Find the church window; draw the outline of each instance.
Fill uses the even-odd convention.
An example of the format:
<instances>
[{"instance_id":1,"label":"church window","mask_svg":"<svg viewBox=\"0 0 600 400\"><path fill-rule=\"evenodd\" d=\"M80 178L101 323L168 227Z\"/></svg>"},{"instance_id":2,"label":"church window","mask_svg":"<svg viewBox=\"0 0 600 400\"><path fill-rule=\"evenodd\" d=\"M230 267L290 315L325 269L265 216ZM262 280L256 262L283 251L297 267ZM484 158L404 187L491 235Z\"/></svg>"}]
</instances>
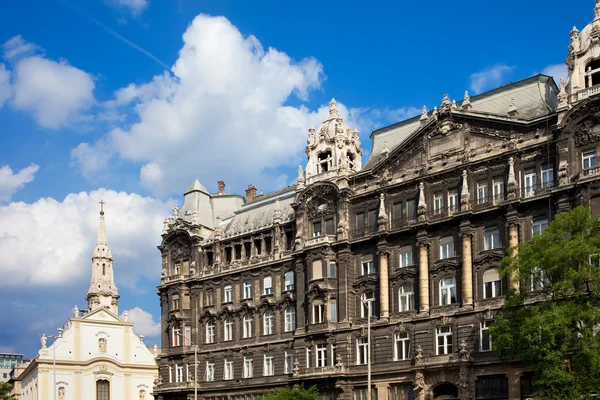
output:
<instances>
[{"instance_id":1,"label":"church window","mask_svg":"<svg viewBox=\"0 0 600 400\"><path fill-rule=\"evenodd\" d=\"M110 400L110 383L106 380L98 380L96 383L96 394L97 400Z\"/></svg>"},{"instance_id":2,"label":"church window","mask_svg":"<svg viewBox=\"0 0 600 400\"><path fill-rule=\"evenodd\" d=\"M332 163L332 157L331 152L332 151L328 150L324 152L323 152L318 155L318 173L322 173L326 172L330 170L333 164Z\"/></svg>"}]
</instances>

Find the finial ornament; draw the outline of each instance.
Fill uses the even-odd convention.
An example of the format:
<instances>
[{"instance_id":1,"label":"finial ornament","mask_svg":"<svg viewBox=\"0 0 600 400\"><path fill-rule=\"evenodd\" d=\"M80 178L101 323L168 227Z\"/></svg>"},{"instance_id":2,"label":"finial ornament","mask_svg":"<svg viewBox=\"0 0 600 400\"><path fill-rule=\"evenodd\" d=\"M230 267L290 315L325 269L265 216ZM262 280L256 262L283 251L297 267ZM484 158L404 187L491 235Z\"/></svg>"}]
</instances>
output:
<instances>
[{"instance_id":1,"label":"finial ornament","mask_svg":"<svg viewBox=\"0 0 600 400\"><path fill-rule=\"evenodd\" d=\"M445 94L442 101L442 106L447 106L447 107L451 106L451 102L449 98L448 94Z\"/></svg>"},{"instance_id":2,"label":"finial ornament","mask_svg":"<svg viewBox=\"0 0 600 400\"><path fill-rule=\"evenodd\" d=\"M462 104L462 108L465 110L467 110L471 108L472 106L470 101L470 97L468 91L465 91L464 98Z\"/></svg>"},{"instance_id":3,"label":"finial ornament","mask_svg":"<svg viewBox=\"0 0 600 400\"><path fill-rule=\"evenodd\" d=\"M339 115L337 108L337 104L334 98L332 98L330 102L330 108L329 113L331 118L337 118Z\"/></svg>"},{"instance_id":4,"label":"finial ornament","mask_svg":"<svg viewBox=\"0 0 600 400\"><path fill-rule=\"evenodd\" d=\"M422 113L420 119L421 124L423 124L428 120L428 116L427 107L425 106L423 106Z\"/></svg>"}]
</instances>

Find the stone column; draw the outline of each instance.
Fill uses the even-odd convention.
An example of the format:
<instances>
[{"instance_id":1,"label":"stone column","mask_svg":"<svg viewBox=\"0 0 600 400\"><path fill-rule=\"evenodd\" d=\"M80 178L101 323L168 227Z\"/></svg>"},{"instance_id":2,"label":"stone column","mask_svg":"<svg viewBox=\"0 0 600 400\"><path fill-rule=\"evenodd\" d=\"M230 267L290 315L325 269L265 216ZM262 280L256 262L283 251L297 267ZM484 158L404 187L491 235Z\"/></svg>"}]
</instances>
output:
<instances>
[{"instance_id":1,"label":"stone column","mask_svg":"<svg viewBox=\"0 0 600 400\"><path fill-rule=\"evenodd\" d=\"M518 224L512 221L509 225L509 247L512 251L512 255L515 256L518 254L519 237L518 228ZM510 288L518 291L520 286L518 278L516 272L509 276L509 286Z\"/></svg>"},{"instance_id":2,"label":"stone column","mask_svg":"<svg viewBox=\"0 0 600 400\"><path fill-rule=\"evenodd\" d=\"M424 241L420 240L418 245L419 247L419 301L420 305L419 309L421 313L425 313L429 312L429 282L428 249L428 244Z\"/></svg>"},{"instance_id":3,"label":"stone column","mask_svg":"<svg viewBox=\"0 0 600 400\"><path fill-rule=\"evenodd\" d=\"M296 334L303 333L305 332L306 322L306 310L307 306L305 297L305 291L306 281L305 274L304 263L302 259L297 259L295 262L295 276L296 280L295 284L296 292Z\"/></svg>"},{"instance_id":4,"label":"stone column","mask_svg":"<svg viewBox=\"0 0 600 400\"><path fill-rule=\"evenodd\" d=\"M468 233L463 233L462 238L462 302L463 306L469 305L473 305L472 263L472 250L471 235Z\"/></svg>"},{"instance_id":5,"label":"stone column","mask_svg":"<svg viewBox=\"0 0 600 400\"><path fill-rule=\"evenodd\" d=\"M379 278L380 300L380 319L389 319L389 303L389 289L388 256L388 250L385 248L383 248L378 250L379 256Z\"/></svg>"}]
</instances>

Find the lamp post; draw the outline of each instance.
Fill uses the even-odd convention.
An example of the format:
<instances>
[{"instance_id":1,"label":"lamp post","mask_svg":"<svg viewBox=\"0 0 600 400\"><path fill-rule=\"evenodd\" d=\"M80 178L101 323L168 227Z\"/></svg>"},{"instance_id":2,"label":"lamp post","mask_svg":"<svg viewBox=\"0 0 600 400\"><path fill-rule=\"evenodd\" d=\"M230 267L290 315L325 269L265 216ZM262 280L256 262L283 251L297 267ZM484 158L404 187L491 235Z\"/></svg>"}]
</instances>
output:
<instances>
[{"instance_id":1,"label":"lamp post","mask_svg":"<svg viewBox=\"0 0 600 400\"><path fill-rule=\"evenodd\" d=\"M53 391L53 399L56 400L57 398L57 391L56 384L57 386L56 373L56 339L61 338L62 338L63 330L62 328L58 328L58 335L51 335L47 337L54 339L53 340L53 378L54 382Z\"/></svg>"},{"instance_id":2,"label":"lamp post","mask_svg":"<svg viewBox=\"0 0 600 400\"><path fill-rule=\"evenodd\" d=\"M354 291L349 291L355 295L368 310L367 327L367 381L368 388L367 389L367 400L372 400L371 375L371 320L372 300L369 299L365 300Z\"/></svg>"},{"instance_id":3,"label":"lamp post","mask_svg":"<svg viewBox=\"0 0 600 400\"><path fill-rule=\"evenodd\" d=\"M198 355L197 353L198 347L191 339L187 339L180 333L175 333L179 336L184 339L184 345L186 341L190 343L194 346L194 400L197 400L197 373L198 361L197 357Z\"/></svg>"}]
</instances>

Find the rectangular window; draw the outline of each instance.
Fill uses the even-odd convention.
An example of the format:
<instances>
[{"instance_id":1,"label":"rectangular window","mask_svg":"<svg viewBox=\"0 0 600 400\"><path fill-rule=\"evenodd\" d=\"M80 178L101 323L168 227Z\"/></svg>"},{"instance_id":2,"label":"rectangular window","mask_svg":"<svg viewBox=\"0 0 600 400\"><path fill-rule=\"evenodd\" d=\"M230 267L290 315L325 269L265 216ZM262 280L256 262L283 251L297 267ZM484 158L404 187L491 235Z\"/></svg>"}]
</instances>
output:
<instances>
[{"instance_id":1,"label":"rectangular window","mask_svg":"<svg viewBox=\"0 0 600 400\"><path fill-rule=\"evenodd\" d=\"M332 219L329 219L325 220L325 233L330 236L335 235L334 222L334 220Z\"/></svg>"},{"instance_id":2,"label":"rectangular window","mask_svg":"<svg viewBox=\"0 0 600 400\"><path fill-rule=\"evenodd\" d=\"M285 290L288 291L294 290L295 288L294 272L292 271L287 271L284 276L284 280Z\"/></svg>"},{"instance_id":3,"label":"rectangular window","mask_svg":"<svg viewBox=\"0 0 600 400\"><path fill-rule=\"evenodd\" d=\"M328 305L329 303L329 312L330 310L329 317L329 321L332 322L337 322L337 304L335 300L329 300Z\"/></svg>"},{"instance_id":4,"label":"rectangular window","mask_svg":"<svg viewBox=\"0 0 600 400\"><path fill-rule=\"evenodd\" d=\"M582 167L584 171L584 175L586 176L590 174L590 169L595 167L597 164L596 153L595 151L591 151L589 152L584 152L582 155Z\"/></svg>"},{"instance_id":5,"label":"rectangular window","mask_svg":"<svg viewBox=\"0 0 600 400\"><path fill-rule=\"evenodd\" d=\"M265 354L264 359L263 376L270 376L274 375L274 365L273 356L266 356Z\"/></svg>"},{"instance_id":6,"label":"rectangular window","mask_svg":"<svg viewBox=\"0 0 600 400\"><path fill-rule=\"evenodd\" d=\"M414 265L413 262L412 246L404 246L399 249L400 268L402 268L409 267Z\"/></svg>"},{"instance_id":7,"label":"rectangular window","mask_svg":"<svg viewBox=\"0 0 600 400\"><path fill-rule=\"evenodd\" d=\"M180 327L176 326L175 325L172 329L172 346L175 347L181 346L181 331Z\"/></svg>"},{"instance_id":8,"label":"rectangular window","mask_svg":"<svg viewBox=\"0 0 600 400\"><path fill-rule=\"evenodd\" d=\"M331 278L336 278L337 274L336 273L336 263L334 262L329 262L328 277Z\"/></svg>"},{"instance_id":9,"label":"rectangular window","mask_svg":"<svg viewBox=\"0 0 600 400\"><path fill-rule=\"evenodd\" d=\"M226 358L224 361L224 380L230 380L234 379L233 370L233 361L228 361Z\"/></svg>"},{"instance_id":10,"label":"rectangular window","mask_svg":"<svg viewBox=\"0 0 600 400\"><path fill-rule=\"evenodd\" d=\"M206 325L206 330L205 341L208 345L215 342L215 327L214 323L209 321Z\"/></svg>"},{"instance_id":11,"label":"rectangular window","mask_svg":"<svg viewBox=\"0 0 600 400\"><path fill-rule=\"evenodd\" d=\"M434 214L439 214L443 212L444 208L444 198L443 193L439 192L434 194Z\"/></svg>"},{"instance_id":12,"label":"rectangular window","mask_svg":"<svg viewBox=\"0 0 600 400\"><path fill-rule=\"evenodd\" d=\"M529 168L524 171L524 197L530 197L536 194L535 193L537 182L537 178L536 173L534 168Z\"/></svg>"},{"instance_id":13,"label":"rectangular window","mask_svg":"<svg viewBox=\"0 0 600 400\"><path fill-rule=\"evenodd\" d=\"M408 332L398 332L394 334L394 360L398 361L401 360L408 360L410 357L410 341L409 337Z\"/></svg>"},{"instance_id":14,"label":"rectangular window","mask_svg":"<svg viewBox=\"0 0 600 400\"><path fill-rule=\"evenodd\" d=\"M496 249L501 247L499 229L497 228L489 228L485 230L484 237L484 244L485 250L489 250Z\"/></svg>"},{"instance_id":15,"label":"rectangular window","mask_svg":"<svg viewBox=\"0 0 600 400\"><path fill-rule=\"evenodd\" d=\"M368 343L367 338L361 337L357 339L357 365L363 365L367 364L368 354Z\"/></svg>"},{"instance_id":16,"label":"rectangular window","mask_svg":"<svg viewBox=\"0 0 600 400\"><path fill-rule=\"evenodd\" d=\"M224 331L223 329L223 340L225 341L229 341L233 340L233 320L230 318L226 318L223 324Z\"/></svg>"},{"instance_id":17,"label":"rectangular window","mask_svg":"<svg viewBox=\"0 0 600 400\"><path fill-rule=\"evenodd\" d=\"M272 278L271 276L267 276L263 278L263 283L264 289L263 293L266 295L274 294L273 293L272 282Z\"/></svg>"},{"instance_id":18,"label":"rectangular window","mask_svg":"<svg viewBox=\"0 0 600 400\"><path fill-rule=\"evenodd\" d=\"M377 229L377 210L369 210L368 213L368 231L371 232L375 232Z\"/></svg>"},{"instance_id":19,"label":"rectangular window","mask_svg":"<svg viewBox=\"0 0 600 400\"><path fill-rule=\"evenodd\" d=\"M484 289L484 299L498 297L504 295L503 288L503 283L501 278L497 269L492 268L485 271L483 275Z\"/></svg>"},{"instance_id":20,"label":"rectangular window","mask_svg":"<svg viewBox=\"0 0 600 400\"><path fill-rule=\"evenodd\" d=\"M546 218L537 218L533 220L532 227L532 233L534 236L538 234L542 234L546 229L548 226L548 219Z\"/></svg>"},{"instance_id":21,"label":"rectangular window","mask_svg":"<svg viewBox=\"0 0 600 400\"><path fill-rule=\"evenodd\" d=\"M253 360L250 358L244 357L243 374L243 378L252 378L253 376Z\"/></svg>"},{"instance_id":22,"label":"rectangular window","mask_svg":"<svg viewBox=\"0 0 600 400\"><path fill-rule=\"evenodd\" d=\"M306 368L311 368L311 353L312 355L311 349L310 347L306 347Z\"/></svg>"},{"instance_id":23,"label":"rectangular window","mask_svg":"<svg viewBox=\"0 0 600 400\"><path fill-rule=\"evenodd\" d=\"M252 297L252 282L250 281L246 281L243 283L243 287L244 299L251 299Z\"/></svg>"},{"instance_id":24,"label":"rectangular window","mask_svg":"<svg viewBox=\"0 0 600 400\"><path fill-rule=\"evenodd\" d=\"M552 188L554 185L554 176L553 165L551 164L547 164L542 166L541 172L542 188Z\"/></svg>"},{"instance_id":25,"label":"rectangular window","mask_svg":"<svg viewBox=\"0 0 600 400\"><path fill-rule=\"evenodd\" d=\"M477 203L480 204L484 204L488 202L488 185L487 181L479 181L481 182L477 182Z\"/></svg>"},{"instance_id":26,"label":"rectangular window","mask_svg":"<svg viewBox=\"0 0 600 400\"><path fill-rule=\"evenodd\" d=\"M314 324L320 323L324 322L324 304L322 303L316 303L318 304L313 304L312 311L313 311L312 316L313 325Z\"/></svg>"},{"instance_id":27,"label":"rectangular window","mask_svg":"<svg viewBox=\"0 0 600 400\"><path fill-rule=\"evenodd\" d=\"M293 373L294 355L293 353L285 351L284 356L285 356L284 373L287 374L291 374Z\"/></svg>"},{"instance_id":28,"label":"rectangular window","mask_svg":"<svg viewBox=\"0 0 600 400\"><path fill-rule=\"evenodd\" d=\"M181 382L185 381L183 379L184 370L183 365L175 365L176 375L176 382Z\"/></svg>"},{"instance_id":29,"label":"rectangular window","mask_svg":"<svg viewBox=\"0 0 600 400\"><path fill-rule=\"evenodd\" d=\"M541 291L551 286L551 283L547 275L541 267L539 266L533 268L531 278L531 291Z\"/></svg>"},{"instance_id":30,"label":"rectangular window","mask_svg":"<svg viewBox=\"0 0 600 400\"><path fill-rule=\"evenodd\" d=\"M406 211L407 219L410 223L410 221L415 221L417 218L417 205L416 200L412 199L406 201Z\"/></svg>"},{"instance_id":31,"label":"rectangular window","mask_svg":"<svg viewBox=\"0 0 600 400\"><path fill-rule=\"evenodd\" d=\"M176 263L174 266L174 269L175 275L179 275L181 272L181 265L180 263Z\"/></svg>"},{"instance_id":32,"label":"rectangular window","mask_svg":"<svg viewBox=\"0 0 600 400\"><path fill-rule=\"evenodd\" d=\"M436 338L437 344L436 348L437 352L436 355L444 355L452 353L452 326L443 326L436 328Z\"/></svg>"},{"instance_id":33,"label":"rectangular window","mask_svg":"<svg viewBox=\"0 0 600 400\"><path fill-rule=\"evenodd\" d=\"M314 260L312 264L312 279L322 279L323 277L323 264L322 260Z\"/></svg>"},{"instance_id":34,"label":"rectangular window","mask_svg":"<svg viewBox=\"0 0 600 400\"><path fill-rule=\"evenodd\" d=\"M214 292L211 290L207 290L206 293L206 306L213 306L214 304Z\"/></svg>"},{"instance_id":35,"label":"rectangular window","mask_svg":"<svg viewBox=\"0 0 600 400\"><path fill-rule=\"evenodd\" d=\"M190 346L191 344L191 327L189 326L184 326L184 345L186 346Z\"/></svg>"},{"instance_id":36,"label":"rectangular window","mask_svg":"<svg viewBox=\"0 0 600 400\"><path fill-rule=\"evenodd\" d=\"M393 204L392 213L392 218L395 223L402 221L402 202L398 202Z\"/></svg>"},{"instance_id":37,"label":"rectangular window","mask_svg":"<svg viewBox=\"0 0 600 400\"><path fill-rule=\"evenodd\" d=\"M506 375L502 375L498 376L489 376L477 377L476 384L476 399L508 399L509 397L508 379ZM526 393L521 393L522 398L527 398Z\"/></svg>"},{"instance_id":38,"label":"rectangular window","mask_svg":"<svg viewBox=\"0 0 600 400\"><path fill-rule=\"evenodd\" d=\"M313 225L313 237L320 237L322 234L321 223L320 221L318 222L314 222Z\"/></svg>"},{"instance_id":39,"label":"rectangular window","mask_svg":"<svg viewBox=\"0 0 600 400\"><path fill-rule=\"evenodd\" d=\"M459 203L460 205L459 198L458 189L450 189L448 192L448 210L451 212L457 212L459 209Z\"/></svg>"},{"instance_id":40,"label":"rectangular window","mask_svg":"<svg viewBox=\"0 0 600 400\"><path fill-rule=\"evenodd\" d=\"M368 255L363 255L361 261L361 275L367 275L375 273L374 264L374 259L372 254Z\"/></svg>"},{"instance_id":41,"label":"rectangular window","mask_svg":"<svg viewBox=\"0 0 600 400\"><path fill-rule=\"evenodd\" d=\"M356 231L359 232L364 232L365 226L365 214L362 212L356 214Z\"/></svg>"},{"instance_id":42,"label":"rectangular window","mask_svg":"<svg viewBox=\"0 0 600 400\"><path fill-rule=\"evenodd\" d=\"M208 362L207 360L206 367L206 381L210 382L214 381L215 373L215 366L214 362Z\"/></svg>"},{"instance_id":43,"label":"rectangular window","mask_svg":"<svg viewBox=\"0 0 600 400\"><path fill-rule=\"evenodd\" d=\"M365 291L361 296L361 318L368 318L369 316L369 311L370 311L370 315L372 318L373 314L373 306L375 303L375 295L373 291ZM370 306L371 310L369 310Z\"/></svg>"},{"instance_id":44,"label":"rectangular window","mask_svg":"<svg viewBox=\"0 0 600 400\"><path fill-rule=\"evenodd\" d=\"M392 384L389 388L389 395L388 400L415 400L415 398L412 384Z\"/></svg>"},{"instance_id":45,"label":"rectangular window","mask_svg":"<svg viewBox=\"0 0 600 400\"><path fill-rule=\"evenodd\" d=\"M172 366L167 367L169 368L169 383L173 383L173 373Z\"/></svg>"},{"instance_id":46,"label":"rectangular window","mask_svg":"<svg viewBox=\"0 0 600 400\"><path fill-rule=\"evenodd\" d=\"M490 320L488 321L482 321L480 324L480 351L485 352L492 350L492 339L489 332L489 328L492 324L494 322Z\"/></svg>"},{"instance_id":47,"label":"rectangular window","mask_svg":"<svg viewBox=\"0 0 600 400\"><path fill-rule=\"evenodd\" d=\"M449 237L445 237L440 240L440 259L444 259L451 258L455 256L454 251L454 238L451 236L447 236Z\"/></svg>"},{"instance_id":48,"label":"rectangular window","mask_svg":"<svg viewBox=\"0 0 600 400\"><path fill-rule=\"evenodd\" d=\"M180 302L179 295L173 295L172 300L172 310L179 310L180 308Z\"/></svg>"},{"instance_id":49,"label":"rectangular window","mask_svg":"<svg viewBox=\"0 0 600 400\"><path fill-rule=\"evenodd\" d=\"M223 296L224 294L223 301L223 302L228 303L232 302L232 287L231 285L227 285L224 287Z\"/></svg>"},{"instance_id":50,"label":"rectangular window","mask_svg":"<svg viewBox=\"0 0 600 400\"><path fill-rule=\"evenodd\" d=\"M316 367L323 367L327 366L327 345L325 344L317 344L316 347Z\"/></svg>"},{"instance_id":51,"label":"rectangular window","mask_svg":"<svg viewBox=\"0 0 600 400\"><path fill-rule=\"evenodd\" d=\"M495 177L492 182L493 196L494 202L498 202L504 200L504 178L500 177Z\"/></svg>"},{"instance_id":52,"label":"rectangular window","mask_svg":"<svg viewBox=\"0 0 600 400\"><path fill-rule=\"evenodd\" d=\"M362 387L364 388L358 388L354 389L354 396L353 400L368 400L368 392L367 387ZM371 392L371 400L377 400L378 398L378 391L376 387L372 385ZM411 400L410 398L406 398L406 400Z\"/></svg>"}]
</instances>

